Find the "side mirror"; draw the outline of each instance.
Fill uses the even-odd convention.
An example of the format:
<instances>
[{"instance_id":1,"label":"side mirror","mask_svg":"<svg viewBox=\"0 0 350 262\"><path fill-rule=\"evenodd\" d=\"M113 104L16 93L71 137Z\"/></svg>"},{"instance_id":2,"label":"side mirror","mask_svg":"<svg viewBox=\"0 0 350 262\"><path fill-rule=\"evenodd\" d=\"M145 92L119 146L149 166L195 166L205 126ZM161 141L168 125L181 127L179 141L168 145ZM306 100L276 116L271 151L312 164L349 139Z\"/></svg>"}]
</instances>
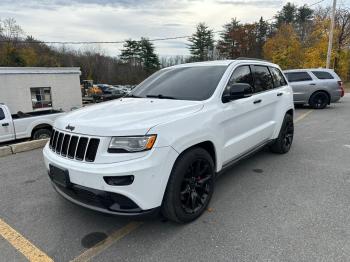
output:
<instances>
[{"instance_id":1,"label":"side mirror","mask_svg":"<svg viewBox=\"0 0 350 262\"><path fill-rule=\"evenodd\" d=\"M235 83L231 85L229 89L229 93L224 95L223 98L223 102L228 102L234 100L245 98L251 96L253 93L253 89L251 85L246 83Z\"/></svg>"}]
</instances>

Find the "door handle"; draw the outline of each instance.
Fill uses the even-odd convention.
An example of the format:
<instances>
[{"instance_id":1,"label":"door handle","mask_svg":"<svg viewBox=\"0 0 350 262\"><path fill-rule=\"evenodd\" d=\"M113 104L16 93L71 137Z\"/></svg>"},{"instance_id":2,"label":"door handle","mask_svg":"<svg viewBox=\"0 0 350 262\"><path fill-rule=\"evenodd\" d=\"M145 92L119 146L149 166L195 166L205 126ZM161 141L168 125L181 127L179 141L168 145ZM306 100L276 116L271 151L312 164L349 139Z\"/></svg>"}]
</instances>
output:
<instances>
[{"instance_id":1,"label":"door handle","mask_svg":"<svg viewBox=\"0 0 350 262\"><path fill-rule=\"evenodd\" d=\"M312 83L308 85L313 85L313 86L317 84L314 83Z\"/></svg>"},{"instance_id":2,"label":"door handle","mask_svg":"<svg viewBox=\"0 0 350 262\"><path fill-rule=\"evenodd\" d=\"M4 127L9 126L9 123L3 123L2 126Z\"/></svg>"},{"instance_id":3,"label":"door handle","mask_svg":"<svg viewBox=\"0 0 350 262\"><path fill-rule=\"evenodd\" d=\"M276 96L282 96L284 94L281 92L276 94L278 95Z\"/></svg>"},{"instance_id":4,"label":"door handle","mask_svg":"<svg viewBox=\"0 0 350 262\"><path fill-rule=\"evenodd\" d=\"M262 102L262 100L260 99L256 100L252 103L257 104Z\"/></svg>"}]
</instances>

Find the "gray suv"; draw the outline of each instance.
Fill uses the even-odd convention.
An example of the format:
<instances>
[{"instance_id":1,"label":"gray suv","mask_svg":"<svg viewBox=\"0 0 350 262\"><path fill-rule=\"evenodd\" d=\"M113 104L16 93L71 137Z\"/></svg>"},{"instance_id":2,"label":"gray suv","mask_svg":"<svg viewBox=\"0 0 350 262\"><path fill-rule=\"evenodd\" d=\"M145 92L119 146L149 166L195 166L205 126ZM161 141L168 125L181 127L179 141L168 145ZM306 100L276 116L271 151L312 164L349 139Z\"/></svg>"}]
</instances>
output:
<instances>
[{"instance_id":1,"label":"gray suv","mask_svg":"<svg viewBox=\"0 0 350 262\"><path fill-rule=\"evenodd\" d=\"M331 103L339 100L344 95L344 91L343 84L340 78L333 70L329 69L295 69L293 70L288 70L284 71L284 75L285 74L290 84L293 89L294 97L294 104L309 104L313 108L318 109L322 109Z\"/></svg>"}]
</instances>

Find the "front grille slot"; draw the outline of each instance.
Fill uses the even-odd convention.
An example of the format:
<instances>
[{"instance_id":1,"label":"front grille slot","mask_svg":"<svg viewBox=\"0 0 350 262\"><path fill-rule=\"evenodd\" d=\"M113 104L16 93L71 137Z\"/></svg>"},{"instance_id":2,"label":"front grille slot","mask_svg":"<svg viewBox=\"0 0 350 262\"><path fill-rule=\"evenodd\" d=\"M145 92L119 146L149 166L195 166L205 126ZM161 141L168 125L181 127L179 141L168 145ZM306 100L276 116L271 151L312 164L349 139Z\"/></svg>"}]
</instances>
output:
<instances>
[{"instance_id":1,"label":"front grille slot","mask_svg":"<svg viewBox=\"0 0 350 262\"><path fill-rule=\"evenodd\" d=\"M59 154L61 153L62 143L64 134L62 133L61 132L58 136L56 149L56 153Z\"/></svg>"},{"instance_id":2,"label":"front grille slot","mask_svg":"<svg viewBox=\"0 0 350 262\"><path fill-rule=\"evenodd\" d=\"M95 162L96 155L100 141L100 139L96 138L91 138L83 136L73 135L58 131L53 129L53 133L51 138L49 144L50 149L63 157L66 157L80 161Z\"/></svg>"},{"instance_id":3,"label":"front grille slot","mask_svg":"<svg viewBox=\"0 0 350 262\"><path fill-rule=\"evenodd\" d=\"M54 152L56 147L58 134L60 132L56 131L54 135L52 143L52 148Z\"/></svg>"},{"instance_id":4,"label":"front grille slot","mask_svg":"<svg viewBox=\"0 0 350 262\"><path fill-rule=\"evenodd\" d=\"M53 131L52 136L51 134L50 140L49 147L52 148L54 139L55 136L57 131Z\"/></svg>"},{"instance_id":5,"label":"front grille slot","mask_svg":"<svg viewBox=\"0 0 350 262\"><path fill-rule=\"evenodd\" d=\"M94 162L95 160L96 155L100 140L98 139L93 138L91 139L90 139L88 147L86 152L85 161L90 162Z\"/></svg>"},{"instance_id":6,"label":"front grille slot","mask_svg":"<svg viewBox=\"0 0 350 262\"><path fill-rule=\"evenodd\" d=\"M62 145L61 154L61 155L65 157L67 156L68 148L71 136L67 134L64 137Z\"/></svg>"},{"instance_id":7,"label":"front grille slot","mask_svg":"<svg viewBox=\"0 0 350 262\"><path fill-rule=\"evenodd\" d=\"M79 138L76 136L72 136L71 139L68 151L68 158L69 158L73 159L75 156L76 149L78 141Z\"/></svg>"},{"instance_id":8,"label":"front grille slot","mask_svg":"<svg viewBox=\"0 0 350 262\"><path fill-rule=\"evenodd\" d=\"M76 154L75 158L80 161L82 161L84 159L86 148L87 148L88 138L84 137L80 137L78 145L76 152Z\"/></svg>"}]
</instances>

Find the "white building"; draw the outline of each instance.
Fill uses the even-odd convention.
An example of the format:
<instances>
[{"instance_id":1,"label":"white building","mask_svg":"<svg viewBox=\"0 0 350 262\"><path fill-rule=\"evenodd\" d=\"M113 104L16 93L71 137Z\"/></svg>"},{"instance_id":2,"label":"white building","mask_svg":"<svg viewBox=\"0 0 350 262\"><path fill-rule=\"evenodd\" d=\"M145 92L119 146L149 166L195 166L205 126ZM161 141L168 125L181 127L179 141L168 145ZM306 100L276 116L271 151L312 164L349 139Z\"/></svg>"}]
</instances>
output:
<instances>
[{"instance_id":1,"label":"white building","mask_svg":"<svg viewBox=\"0 0 350 262\"><path fill-rule=\"evenodd\" d=\"M69 111L73 108L82 107L82 98L80 86L80 68L75 68L55 67L51 68L31 67L0 67L0 103L6 104L13 115L19 111L28 112L51 109Z\"/></svg>"}]
</instances>

